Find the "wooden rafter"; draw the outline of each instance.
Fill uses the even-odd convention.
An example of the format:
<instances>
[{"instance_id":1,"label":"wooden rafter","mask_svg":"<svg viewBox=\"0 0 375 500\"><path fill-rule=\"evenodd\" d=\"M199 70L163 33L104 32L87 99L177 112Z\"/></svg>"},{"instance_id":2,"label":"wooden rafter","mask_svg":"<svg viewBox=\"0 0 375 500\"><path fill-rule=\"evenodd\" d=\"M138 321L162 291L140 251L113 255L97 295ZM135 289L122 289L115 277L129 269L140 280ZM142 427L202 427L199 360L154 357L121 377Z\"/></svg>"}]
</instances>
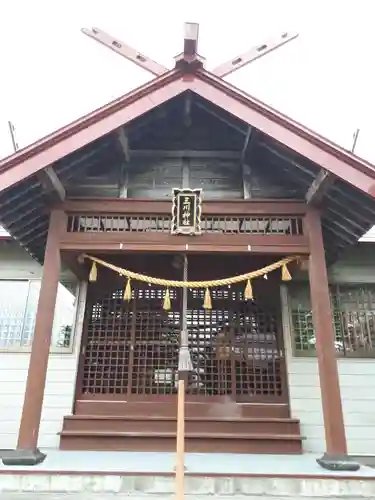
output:
<instances>
[{"instance_id":1,"label":"wooden rafter","mask_svg":"<svg viewBox=\"0 0 375 500\"><path fill-rule=\"evenodd\" d=\"M43 170L41 170L37 173L37 177L47 195L53 193L60 201L64 201L66 194L65 189L59 178L51 165ZM19 151L19 146L16 137L16 132L14 124L10 121L8 121L9 130L14 151L15 152Z\"/></svg>"}]
</instances>

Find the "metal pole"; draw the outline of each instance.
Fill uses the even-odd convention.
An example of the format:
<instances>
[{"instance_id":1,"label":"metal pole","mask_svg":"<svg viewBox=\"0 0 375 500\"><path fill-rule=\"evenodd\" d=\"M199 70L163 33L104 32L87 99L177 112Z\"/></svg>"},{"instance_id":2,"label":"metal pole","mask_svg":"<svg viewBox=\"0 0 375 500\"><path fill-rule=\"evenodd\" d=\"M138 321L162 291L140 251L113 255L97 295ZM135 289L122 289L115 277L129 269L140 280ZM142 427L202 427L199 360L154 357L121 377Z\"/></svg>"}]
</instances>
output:
<instances>
[{"instance_id":1,"label":"metal pole","mask_svg":"<svg viewBox=\"0 0 375 500\"><path fill-rule=\"evenodd\" d=\"M188 291L185 287L181 290L183 290L182 305L182 331L186 333L186 345L188 342L187 335L187 295ZM188 279L188 259L186 254L184 255L183 274L183 280L186 282Z\"/></svg>"},{"instance_id":2,"label":"metal pole","mask_svg":"<svg viewBox=\"0 0 375 500\"><path fill-rule=\"evenodd\" d=\"M9 129L14 152L18 151L19 147L15 136L15 128L11 121L8 121L8 125Z\"/></svg>"},{"instance_id":3,"label":"metal pole","mask_svg":"<svg viewBox=\"0 0 375 500\"><path fill-rule=\"evenodd\" d=\"M356 129L355 133L353 135L353 143L352 147L351 152L354 153L358 138L360 130L361 129Z\"/></svg>"},{"instance_id":4,"label":"metal pole","mask_svg":"<svg viewBox=\"0 0 375 500\"><path fill-rule=\"evenodd\" d=\"M188 343L187 314L187 296L188 292L187 288L183 287L182 306L182 319L181 324L182 328L181 333L179 354L178 367L178 392L177 415L176 457L177 461L176 466L176 500L182 500L184 499L185 453L185 396L186 386L188 379L188 375L193 369ZM188 260L186 255L184 255L183 278L185 282L188 280Z\"/></svg>"}]
</instances>

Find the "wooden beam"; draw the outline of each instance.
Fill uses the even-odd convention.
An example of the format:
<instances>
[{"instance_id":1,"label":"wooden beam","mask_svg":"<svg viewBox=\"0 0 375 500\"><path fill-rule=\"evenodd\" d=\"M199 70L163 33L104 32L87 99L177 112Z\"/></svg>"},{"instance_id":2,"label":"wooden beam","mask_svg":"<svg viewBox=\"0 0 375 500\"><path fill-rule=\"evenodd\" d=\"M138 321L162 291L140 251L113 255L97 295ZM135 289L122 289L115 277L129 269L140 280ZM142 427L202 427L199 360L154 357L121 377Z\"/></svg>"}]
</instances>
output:
<instances>
[{"instance_id":1,"label":"wooden beam","mask_svg":"<svg viewBox=\"0 0 375 500\"><path fill-rule=\"evenodd\" d=\"M56 195L60 201L64 201L66 196L66 192L64 187L57 175L52 167L48 167L38 172L37 176L42 185L44 189L48 194L52 193Z\"/></svg>"},{"instance_id":2,"label":"wooden beam","mask_svg":"<svg viewBox=\"0 0 375 500\"><path fill-rule=\"evenodd\" d=\"M88 251L115 251L120 252L130 250L148 251L205 252L223 252L231 250L236 252L255 253L276 253L285 255L290 254L304 255L309 253L308 237L302 236L278 235L271 234L267 235L237 234L205 233L197 238L192 238L188 236L175 236L168 233L154 232L65 232L60 248L65 251L83 252Z\"/></svg>"},{"instance_id":3,"label":"wooden beam","mask_svg":"<svg viewBox=\"0 0 375 500\"><path fill-rule=\"evenodd\" d=\"M203 104L195 101L194 99L193 101L193 105L201 109L212 116L213 116L223 123L224 123L231 128L244 135L247 133L246 128L242 128L239 126L235 124L229 119L225 117L211 109L207 107Z\"/></svg>"},{"instance_id":4,"label":"wooden beam","mask_svg":"<svg viewBox=\"0 0 375 500\"><path fill-rule=\"evenodd\" d=\"M120 127L117 132L119 142L126 162L130 162L130 151L128 137L126 132L123 127Z\"/></svg>"},{"instance_id":5,"label":"wooden beam","mask_svg":"<svg viewBox=\"0 0 375 500\"><path fill-rule=\"evenodd\" d=\"M222 78L258 59L298 37L298 33L284 33L279 36L268 40L264 43L255 47L253 47L248 51L215 68L212 72L215 75Z\"/></svg>"},{"instance_id":6,"label":"wooden beam","mask_svg":"<svg viewBox=\"0 0 375 500\"><path fill-rule=\"evenodd\" d=\"M241 154L241 161L243 162L245 159L246 152L251 138L253 133L253 129L250 125L248 128L248 129L244 142L244 143Z\"/></svg>"},{"instance_id":7,"label":"wooden beam","mask_svg":"<svg viewBox=\"0 0 375 500\"><path fill-rule=\"evenodd\" d=\"M198 53L199 24L195 23L191 23L187 22L188 23L184 23L184 50L183 54L185 60L192 60Z\"/></svg>"},{"instance_id":8,"label":"wooden beam","mask_svg":"<svg viewBox=\"0 0 375 500\"><path fill-rule=\"evenodd\" d=\"M241 156L241 151L236 151L204 150L183 150L185 149L177 150L136 150L132 149L131 154L132 158L136 157L145 158L155 158L153 157L162 158L209 158L232 159L239 160Z\"/></svg>"},{"instance_id":9,"label":"wooden beam","mask_svg":"<svg viewBox=\"0 0 375 500\"><path fill-rule=\"evenodd\" d=\"M205 58L201 57L198 53L199 24L195 23L184 23L184 45L183 52L174 57L175 63L175 67L181 70L185 73L195 73L196 70L204 67Z\"/></svg>"},{"instance_id":10,"label":"wooden beam","mask_svg":"<svg viewBox=\"0 0 375 500\"><path fill-rule=\"evenodd\" d=\"M171 211L171 201L167 200L139 199L125 199L127 200L113 198L107 199L93 197L80 200L67 200L58 207L70 214L84 215L107 214L125 214L140 215L144 214L151 215L169 215ZM203 215L220 215L255 216L297 216L306 214L306 204L300 201L284 200L273 201L269 200L207 200L204 202Z\"/></svg>"},{"instance_id":11,"label":"wooden beam","mask_svg":"<svg viewBox=\"0 0 375 500\"><path fill-rule=\"evenodd\" d=\"M156 76L160 76L169 71L167 68L154 61L127 44L115 38L98 28L93 28L89 29L83 28L81 32L117 53L123 57Z\"/></svg>"},{"instance_id":12,"label":"wooden beam","mask_svg":"<svg viewBox=\"0 0 375 500\"><path fill-rule=\"evenodd\" d=\"M192 122L191 112L192 106L192 95L189 91L186 96L184 102L184 112L183 118L185 127L187 128L191 126Z\"/></svg>"},{"instance_id":13,"label":"wooden beam","mask_svg":"<svg viewBox=\"0 0 375 500\"><path fill-rule=\"evenodd\" d=\"M127 166L130 160L130 151L128 137L124 127L120 127L117 132L118 139L124 158L124 162L122 162L120 169L118 182L119 192L119 198L127 198L128 192L128 170Z\"/></svg>"},{"instance_id":14,"label":"wooden beam","mask_svg":"<svg viewBox=\"0 0 375 500\"><path fill-rule=\"evenodd\" d=\"M307 204L319 205L322 200L324 196L332 185L335 180L335 176L322 168L319 172L307 191L305 198Z\"/></svg>"},{"instance_id":15,"label":"wooden beam","mask_svg":"<svg viewBox=\"0 0 375 500\"><path fill-rule=\"evenodd\" d=\"M245 138L244 143L241 154L242 178L243 176L243 187L244 199L251 199L251 169L250 165L245 162L246 151L247 151L251 137L253 133L253 129L249 125L248 130Z\"/></svg>"}]
</instances>

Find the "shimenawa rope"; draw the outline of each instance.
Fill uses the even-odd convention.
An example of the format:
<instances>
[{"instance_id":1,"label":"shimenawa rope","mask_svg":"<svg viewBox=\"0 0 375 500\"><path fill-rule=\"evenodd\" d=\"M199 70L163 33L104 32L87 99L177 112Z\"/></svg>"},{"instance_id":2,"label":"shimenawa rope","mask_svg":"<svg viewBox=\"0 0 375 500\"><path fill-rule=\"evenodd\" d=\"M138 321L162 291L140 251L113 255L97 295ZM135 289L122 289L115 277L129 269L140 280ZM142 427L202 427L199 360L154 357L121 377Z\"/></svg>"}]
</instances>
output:
<instances>
[{"instance_id":1,"label":"shimenawa rope","mask_svg":"<svg viewBox=\"0 0 375 500\"><path fill-rule=\"evenodd\" d=\"M91 260L93 264L90 272L89 281L96 281L97 277L97 264L101 265L110 269L122 276L129 278L124 291L124 300L131 300L132 293L131 288L131 280L135 280L166 287L164 299L164 309L168 311L171 307L169 292L169 288L201 288L205 289L204 303L203 306L206 310L212 308L210 292L210 288L230 285L245 281L247 281L244 294L245 300L253 299L253 293L251 280L265 275L280 268L282 269L282 281L288 281L292 279L287 266L291 262L298 260L297 256L286 257L276 262L255 271L227 278L205 281L168 280L149 276L127 270L119 267L87 254L85 254L81 257Z\"/></svg>"}]
</instances>

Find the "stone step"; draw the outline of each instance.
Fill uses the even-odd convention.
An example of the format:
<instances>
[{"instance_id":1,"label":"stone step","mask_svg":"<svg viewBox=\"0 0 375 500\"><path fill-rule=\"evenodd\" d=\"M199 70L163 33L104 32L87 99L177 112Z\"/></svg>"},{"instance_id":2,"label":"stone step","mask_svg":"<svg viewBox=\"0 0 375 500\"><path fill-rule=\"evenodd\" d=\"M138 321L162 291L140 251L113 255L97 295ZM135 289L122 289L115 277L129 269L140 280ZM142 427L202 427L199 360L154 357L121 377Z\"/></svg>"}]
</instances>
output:
<instances>
[{"instance_id":1,"label":"stone step","mask_svg":"<svg viewBox=\"0 0 375 500\"><path fill-rule=\"evenodd\" d=\"M375 498L375 478L360 476L336 473L336 475L325 476L265 477L251 477L187 476L185 486L186 497L190 500L206 499L217 500L242 500L246 497L255 499L270 500L288 499L293 500L308 500L371 499ZM13 473L6 474L2 469L0 476L0 500L32 499L65 500L85 500L118 498L159 500L174 498L175 488L174 476L150 475L120 475L78 474L74 475L39 473Z\"/></svg>"}]
</instances>

